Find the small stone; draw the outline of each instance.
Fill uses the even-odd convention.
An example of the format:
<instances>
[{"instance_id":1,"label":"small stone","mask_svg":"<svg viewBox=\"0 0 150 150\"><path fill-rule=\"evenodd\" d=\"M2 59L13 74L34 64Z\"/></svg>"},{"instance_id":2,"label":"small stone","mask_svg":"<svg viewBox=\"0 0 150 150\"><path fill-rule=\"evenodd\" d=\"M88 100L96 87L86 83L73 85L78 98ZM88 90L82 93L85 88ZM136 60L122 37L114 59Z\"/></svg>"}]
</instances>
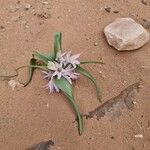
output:
<instances>
[{"instance_id":1,"label":"small stone","mask_svg":"<svg viewBox=\"0 0 150 150\"><path fill-rule=\"evenodd\" d=\"M0 28L0 30L4 30L5 29L3 25L1 25Z\"/></svg>"},{"instance_id":2,"label":"small stone","mask_svg":"<svg viewBox=\"0 0 150 150\"><path fill-rule=\"evenodd\" d=\"M104 8L106 12L110 13L111 12L111 8L110 7L106 7Z\"/></svg>"},{"instance_id":3,"label":"small stone","mask_svg":"<svg viewBox=\"0 0 150 150\"><path fill-rule=\"evenodd\" d=\"M143 135L142 134L139 134L135 135L135 138L143 138Z\"/></svg>"},{"instance_id":4,"label":"small stone","mask_svg":"<svg viewBox=\"0 0 150 150\"><path fill-rule=\"evenodd\" d=\"M137 102L133 101L132 103L135 105Z\"/></svg>"},{"instance_id":5,"label":"small stone","mask_svg":"<svg viewBox=\"0 0 150 150\"><path fill-rule=\"evenodd\" d=\"M115 139L115 137L113 136L111 136L111 139Z\"/></svg>"},{"instance_id":6,"label":"small stone","mask_svg":"<svg viewBox=\"0 0 150 150\"><path fill-rule=\"evenodd\" d=\"M143 145L143 148L147 147L146 146L145 142Z\"/></svg>"},{"instance_id":7,"label":"small stone","mask_svg":"<svg viewBox=\"0 0 150 150\"><path fill-rule=\"evenodd\" d=\"M88 138L91 140L94 140L94 138L92 137Z\"/></svg>"},{"instance_id":8,"label":"small stone","mask_svg":"<svg viewBox=\"0 0 150 150\"><path fill-rule=\"evenodd\" d=\"M16 89L14 88L18 86L19 87L23 87L24 85L20 83L19 82L14 80L10 80L8 83L8 84L12 89L12 90Z\"/></svg>"},{"instance_id":9,"label":"small stone","mask_svg":"<svg viewBox=\"0 0 150 150\"><path fill-rule=\"evenodd\" d=\"M36 14L38 18L45 19L49 19L51 16L51 14L44 12L46 13Z\"/></svg>"},{"instance_id":10,"label":"small stone","mask_svg":"<svg viewBox=\"0 0 150 150\"><path fill-rule=\"evenodd\" d=\"M62 148L58 146L57 149L60 150Z\"/></svg>"},{"instance_id":11,"label":"small stone","mask_svg":"<svg viewBox=\"0 0 150 150\"><path fill-rule=\"evenodd\" d=\"M27 25L28 22L24 20L20 23L23 25Z\"/></svg>"},{"instance_id":12,"label":"small stone","mask_svg":"<svg viewBox=\"0 0 150 150\"><path fill-rule=\"evenodd\" d=\"M46 5L50 4L46 1L41 1L42 4Z\"/></svg>"},{"instance_id":13,"label":"small stone","mask_svg":"<svg viewBox=\"0 0 150 150\"><path fill-rule=\"evenodd\" d=\"M31 4L27 3L25 5L25 10L29 10L31 8Z\"/></svg>"},{"instance_id":14,"label":"small stone","mask_svg":"<svg viewBox=\"0 0 150 150\"><path fill-rule=\"evenodd\" d=\"M141 0L142 4L147 5L147 0Z\"/></svg>"},{"instance_id":15,"label":"small stone","mask_svg":"<svg viewBox=\"0 0 150 150\"><path fill-rule=\"evenodd\" d=\"M114 10L113 13L119 13L119 11L118 10Z\"/></svg>"},{"instance_id":16,"label":"small stone","mask_svg":"<svg viewBox=\"0 0 150 150\"><path fill-rule=\"evenodd\" d=\"M29 26L28 27L28 22L25 20L24 19L21 23L21 26L25 27L23 28L28 28Z\"/></svg>"},{"instance_id":17,"label":"small stone","mask_svg":"<svg viewBox=\"0 0 150 150\"><path fill-rule=\"evenodd\" d=\"M97 46L99 44L96 42L95 41L94 46Z\"/></svg>"},{"instance_id":18,"label":"small stone","mask_svg":"<svg viewBox=\"0 0 150 150\"><path fill-rule=\"evenodd\" d=\"M144 86L140 84L138 87L140 88L140 89L144 87Z\"/></svg>"},{"instance_id":19,"label":"small stone","mask_svg":"<svg viewBox=\"0 0 150 150\"><path fill-rule=\"evenodd\" d=\"M146 128L148 130L150 130L150 121L148 121L148 124Z\"/></svg>"},{"instance_id":20,"label":"small stone","mask_svg":"<svg viewBox=\"0 0 150 150\"><path fill-rule=\"evenodd\" d=\"M141 66L142 69L149 69L150 67L150 66L146 65L145 66Z\"/></svg>"},{"instance_id":21,"label":"small stone","mask_svg":"<svg viewBox=\"0 0 150 150\"><path fill-rule=\"evenodd\" d=\"M21 0L17 1L17 4L20 4L22 2L20 1Z\"/></svg>"},{"instance_id":22,"label":"small stone","mask_svg":"<svg viewBox=\"0 0 150 150\"><path fill-rule=\"evenodd\" d=\"M108 43L119 51L123 51L128 50L126 51L133 50L137 49L141 47L149 41L150 37L149 33L139 24L134 21L133 19L129 18L119 18L115 20L115 21L104 28L104 32L107 39Z\"/></svg>"}]
</instances>

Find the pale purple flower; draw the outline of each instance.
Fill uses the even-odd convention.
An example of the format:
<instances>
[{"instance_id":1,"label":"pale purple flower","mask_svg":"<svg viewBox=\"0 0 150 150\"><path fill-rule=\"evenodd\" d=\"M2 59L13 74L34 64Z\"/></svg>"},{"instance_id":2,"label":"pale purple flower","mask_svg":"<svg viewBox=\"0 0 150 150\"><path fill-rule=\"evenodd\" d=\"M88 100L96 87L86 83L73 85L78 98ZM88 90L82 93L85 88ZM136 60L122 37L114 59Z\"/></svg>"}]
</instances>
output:
<instances>
[{"instance_id":1,"label":"pale purple flower","mask_svg":"<svg viewBox=\"0 0 150 150\"><path fill-rule=\"evenodd\" d=\"M70 50L70 52L61 54L60 56L60 53L57 59L62 62L64 63L64 65L70 64L74 67L72 68L76 68L76 66L80 64L79 58L80 56L80 54L78 54L72 55L71 52Z\"/></svg>"},{"instance_id":2,"label":"pale purple flower","mask_svg":"<svg viewBox=\"0 0 150 150\"><path fill-rule=\"evenodd\" d=\"M44 79L46 79L50 80L52 76L52 72L51 71L47 72L48 71L41 71L45 74Z\"/></svg>"},{"instance_id":3,"label":"pale purple flower","mask_svg":"<svg viewBox=\"0 0 150 150\"><path fill-rule=\"evenodd\" d=\"M48 83L47 85L46 83L45 87L44 85L45 89L49 90L50 93L55 92L53 91L59 92L60 90L53 81L53 79L50 79Z\"/></svg>"},{"instance_id":4,"label":"pale purple flower","mask_svg":"<svg viewBox=\"0 0 150 150\"><path fill-rule=\"evenodd\" d=\"M47 89L49 89L50 93L55 91L57 92L61 91L60 90L56 85L53 80L54 79L61 79L62 77L66 79L71 84L72 84L72 80L76 80L77 79L79 74L75 72L75 69L80 63L78 59L80 55L81 54L73 55L72 56L71 52L67 53L57 55L56 61L49 61L47 64L47 69L48 69L47 71L43 71L44 75L45 73L44 79L47 79L49 81L47 85L43 86Z\"/></svg>"}]
</instances>

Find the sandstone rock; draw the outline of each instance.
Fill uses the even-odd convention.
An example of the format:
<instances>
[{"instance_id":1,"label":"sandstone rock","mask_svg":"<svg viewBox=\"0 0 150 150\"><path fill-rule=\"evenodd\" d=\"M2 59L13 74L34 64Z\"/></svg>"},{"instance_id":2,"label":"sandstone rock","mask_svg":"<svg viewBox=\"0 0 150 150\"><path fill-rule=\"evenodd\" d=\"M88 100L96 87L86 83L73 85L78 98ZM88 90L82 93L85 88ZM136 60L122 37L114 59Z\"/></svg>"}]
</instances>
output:
<instances>
[{"instance_id":1,"label":"sandstone rock","mask_svg":"<svg viewBox=\"0 0 150 150\"><path fill-rule=\"evenodd\" d=\"M104 32L106 36L108 43L115 48L120 51L129 50L133 50L137 49L141 47L146 43L149 41L150 37L149 33L139 24L134 21L133 19L129 18L118 18L112 23L105 27Z\"/></svg>"}]
</instances>

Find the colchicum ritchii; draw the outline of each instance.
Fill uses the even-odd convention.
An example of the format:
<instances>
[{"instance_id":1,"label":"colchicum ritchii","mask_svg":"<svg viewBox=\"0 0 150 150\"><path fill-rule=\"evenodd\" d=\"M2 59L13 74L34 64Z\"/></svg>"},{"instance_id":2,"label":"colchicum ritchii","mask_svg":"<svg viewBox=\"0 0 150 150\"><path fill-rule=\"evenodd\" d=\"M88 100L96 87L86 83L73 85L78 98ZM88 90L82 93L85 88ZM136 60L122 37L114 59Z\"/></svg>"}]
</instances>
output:
<instances>
[{"instance_id":1,"label":"colchicum ritchii","mask_svg":"<svg viewBox=\"0 0 150 150\"><path fill-rule=\"evenodd\" d=\"M44 79L45 79L49 82L43 87L48 90L49 90L49 93L62 91L64 93L68 100L71 105L72 106L77 118L78 124L79 135L81 135L83 131L83 120L79 110L74 99L72 87L72 82L78 78L79 74L83 75L92 81L96 88L96 91L98 99L100 100L101 98L100 90L97 84L95 79L88 71L81 67L81 65L90 63L94 63L103 64L103 62L99 61L79 61L80 54L72 55L71 51L63 53L61 47L62 35L60 32L56 32L54 36L54 51L48 54L42 54L37 52L33 52L33 57L30 61L29 70L29 78L27 82L22 85L26 86L31 82L35 69L41 69L44 75Z\"/></svg>"}]
</instances>

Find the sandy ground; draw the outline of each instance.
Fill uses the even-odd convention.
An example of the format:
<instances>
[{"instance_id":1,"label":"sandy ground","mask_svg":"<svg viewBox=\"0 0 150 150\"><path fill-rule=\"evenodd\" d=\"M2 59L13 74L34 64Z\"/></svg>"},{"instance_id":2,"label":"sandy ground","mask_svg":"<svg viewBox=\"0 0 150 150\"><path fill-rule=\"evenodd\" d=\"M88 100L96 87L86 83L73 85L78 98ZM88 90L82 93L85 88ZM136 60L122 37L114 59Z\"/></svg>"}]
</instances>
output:
<instances>
[{"instance_id":1,"label":"sandy ground","mask_svg":"<svg viewBox=\"0 0 150 150\"><path fill-rule=\"evenodd\" d=\"M13 67L18 67L22 65L26 65L31 57L32 51L35 50L45 53L53 50L53 33L60 30L63 34L63 48L66 50L71 50L75 53L82 53L81 60L98 60L102 58L106 65L89 65L85 66L96 78L98 83L102 85L103 93L103 103L116 96L123 90L131 84L141 81L140 91L135 97L135 105L132 111L124 109L121 116L112 121L106 117L102 117L99 121L95 118L89 119L84 119L84 132L82 136L78 135L76 122L74 123L75 118L70 105L66 102L66 98L60 94L54 94L50 95L41 87L46 83L42 78L41 72L37 71L34 76L32 83L29 86L17 88L13 91L8 85L8 81L0 81L0 150L24 150L44 140L52 140L56 145L51 150L144 150L150 150L150 95L149 91L150 87L150 42L140 49L132 52L125 52L119 53L108 45L103 34L103 28L117 17L131 17L142 24L144 19L150 19L150 4L145 5L139 0L76 0L49 0L45 1L39 0L0 0L0 70L1 74L12 74L14 71ZM74 85L74 95L82 113L86 114L101 105L97 99L92 84L86 79L81 76L79 80ZM26 79L26 70L20 72L18 79L20 81ZM25 3L31 4L31 8L25 10ZM111 7L111 12L104 11L104 7ZM143 138L134 138L138 134L142 134ZM113 13L116 9L120 13Z\"/></svg>"}]
</instances>

